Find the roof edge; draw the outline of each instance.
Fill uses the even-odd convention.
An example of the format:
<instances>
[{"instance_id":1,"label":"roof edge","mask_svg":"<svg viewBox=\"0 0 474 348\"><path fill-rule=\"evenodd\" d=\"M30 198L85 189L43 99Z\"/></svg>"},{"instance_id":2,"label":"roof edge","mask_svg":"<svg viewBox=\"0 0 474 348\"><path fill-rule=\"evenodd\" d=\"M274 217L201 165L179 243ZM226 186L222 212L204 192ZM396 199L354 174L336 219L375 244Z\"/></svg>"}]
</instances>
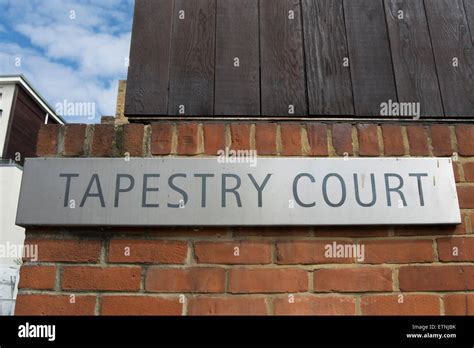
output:
<instances>
[{"instance_id":1,"label":"roof edge","mask_svg":"<svg viewBox=\"0 0 474 348\"><path fill-rule=\"evenodd\" d=\"M51 106L37 90L33 86L26 78L22 73L17 75L0 75L0 82L8 82L18 84L22 86L41 106L48 114L61 124L65 124L67 123L61 116L57 114Z\"/></svg>"}]
</instances>

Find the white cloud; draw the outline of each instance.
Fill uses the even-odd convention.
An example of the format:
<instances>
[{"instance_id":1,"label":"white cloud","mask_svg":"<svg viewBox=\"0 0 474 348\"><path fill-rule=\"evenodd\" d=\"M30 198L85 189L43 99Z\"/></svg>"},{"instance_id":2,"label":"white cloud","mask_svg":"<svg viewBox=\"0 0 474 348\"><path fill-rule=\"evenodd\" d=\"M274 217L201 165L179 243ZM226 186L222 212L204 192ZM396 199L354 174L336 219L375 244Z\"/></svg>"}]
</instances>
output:
<instances>
[{"instance_id":1,"label":"white cloud","mask_svg":"<svg viewBox=\"0 0 474 348\"><path fill-rule=\"evenodd\" d=\"M66 59L75 62L83 74L103 76L112 76L123 73L125 69L125 61L129 54L130 38L130 32L119 36L114 36L109 34L97 33L97 34L79 27L62 25L37 27L27 24L17 26L17 30L29 38L34 45L45 49L48 57L54 59Z\"/></svg>"},{"instance_id":2,"label":"white cloud","mask_svg":"<svg viewBox=\"0 0 474 348\"><path fill-rule=\"evenodd\" d=\"M1 21L7 30L22 34L26 39L19 43L0 39L0 74L24 74L53 107L62 101L96 103L97 117L92 122L100 122L100 115L114 115L118 80L126 77L127 69L125 61L128 56L130 43L130 31L132 16L132 0L27 0L0 0L0 16L6 19ZM16 57L21 57L21 67L14 66ZM86 119L73 119L80 122L91 122ZM75 16L71 19L72 10Z\"/></svg>"},{"instance_id":3,"label":"white cloud","mask_svg":"<svg viewBox=\"0 0 474 348\"><path fill-rule=\"evenodd\" d=\"M47 98L53 109L57 103L63 103L64 99L69 102L84 103L95 103L98 113L95 119L90 120L86 118L78 120L85 123L96 122L100 122L100 115L114 115L115 111L115 102L118 80L113 79L109 86L101 82L101 80L88 74L84 74L65 65L53 62L42 56L37 54L34 50L22 48L16 45L5 45L4 50L0 52L0 71L12 74L22 73L30 80L38 91ZM21 66L16 68L15 64L16 58L20 58Z\"/></svg>"}]
</instances>

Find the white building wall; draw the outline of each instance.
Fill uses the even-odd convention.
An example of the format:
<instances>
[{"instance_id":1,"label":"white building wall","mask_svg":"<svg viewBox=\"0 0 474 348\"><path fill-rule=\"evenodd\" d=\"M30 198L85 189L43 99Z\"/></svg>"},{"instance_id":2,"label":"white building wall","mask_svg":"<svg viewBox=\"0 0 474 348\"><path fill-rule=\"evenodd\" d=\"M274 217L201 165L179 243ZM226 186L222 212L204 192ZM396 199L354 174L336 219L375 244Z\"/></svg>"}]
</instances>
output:
<instances>
[{"instance_id":1,"label":"white building wall","mask_svg":"<svg viewBox=\"0 0 474 348\"><path fill-rule=\"evenodd\" d=\"M14 302L16 297L21 256L17 254L23 249L25 235L24 229L15 225L16 216L22 175L22 170L15 165L4 165L0 164L0 315L13 315L14 307Z\"/></svg>"},{"instance_id":2,"label":"white building wall","mask_svg":"<svg viewBox=\"0 0 474 348\"><path fill-rule=\"evenodd\" d=\"M6 134L8 129L8 125L11 112L15 88L15 84L0 84L0 94L2 94L0 105L0 110L2 110L2 115L0 118L0 157L2 156L4 149Z\"/></svg>"}]
</instances>

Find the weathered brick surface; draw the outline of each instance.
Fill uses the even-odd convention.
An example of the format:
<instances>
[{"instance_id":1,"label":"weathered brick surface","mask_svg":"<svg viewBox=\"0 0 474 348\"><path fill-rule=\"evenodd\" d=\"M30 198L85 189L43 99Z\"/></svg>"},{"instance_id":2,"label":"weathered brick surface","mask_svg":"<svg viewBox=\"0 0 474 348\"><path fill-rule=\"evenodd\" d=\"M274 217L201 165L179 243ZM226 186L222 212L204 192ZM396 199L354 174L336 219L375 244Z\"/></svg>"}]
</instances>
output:
<instances>
[{"instance_id":1,"label":"weathered brick surface","mask_svg":"<svg viewBox=\"0 0 474 348\"><path fill-rule=\"evenodd\" d=\"M272 123L258 123L256 126L256 148L259 155L276 155L277 138L276 140L277 132L277 128L276 124Z\"/></svg>"},{"instance_id":2,"label":"weathered brick surface","mask_svg":"<svg viewBox=\"0 0 474 348\"><path fill-rule=\"evenodd\" d=\"M109 246L108 261L112 263L140 263L163 264L182 264L185 262L188 252L187 242L181 241L142 240L119 239L121 240L112 240Z\"/></svg>"},{"instance_id":3,"label":"weathered brick surface","mask_svg":"<svg viewBox=\"0 0 474 348\"><path fill-rule=\"evenodd\" d=\"M172 139L172 125L168 123L155 123L151 125L152 132L151 143L151 149L152 155L168 155L171 153Z\"/></svg>"},{"instance_id":4,"label":"weathered brick surface","mask_svg":"<svg viewBox=\"0 0 474 348\"><path fill-rule=\"evenodd\" d=\"M87 125L77 124L69 124L64 127L65 129L64 146L63 155L68 157L81 156L84 154L84 145L86 134Z\"/></svg>"},{"instance_id":5,"label":"weathered brick surface","mask_svg":"<svg viewBox=\"0 0 474 348\"><path fill-rule=\"evenodd\" d=\"M214 156L217 155L219 150L224 150L225 146L225 124L221 123L207 123L203 125L204 135L204 149L206 154Z\"/></svg>"},{"instance_id":6,"label":"weathered brick surface","mask_svg":"<svg viewBox=\"0 0 474 348\"><path fill-rule=\"evenodd\" d=\"M284 156L299 156L302 154L301 137L301 125L297 123L286 123L281 125L282 154Z\"/></svg>"},{"instance_id":7,"label":"weathered brick surface","mask_svg":"<svg viewBox=\"0 0 474 348\"><path fill-rule=\"evenodd\" d=\"M350 155L354 154L353 153L352 126L348 124L332 124L332 142L336 154L341 156L346 154Z\"/></svg>"},{"instance_id":8,"label":"weathered brick surface","mask_svg":"<svg viewBox=\"0 0 474 348\"><path fill-rule=\"evenodd\" d=\"M29 294L19 294L16 301L15 315L20 316L50 316L54 315L69 316L89 316L94 315L96 300L96 296L84 295L75 295L73 299L71 296L58 294L56 295Z\"/></svg>"},{"instance_id":9,"label":"weathered brick surface","mask_svg":"<svg viewBox=\"0 0 474 348\"><path fill-rule=\"evenodd\" d=\"M61 286L63 290L67 290L116 291L138 291L140 287L141 271L140 267L99 267L77 266L71 266L63 268L62 281Z\"/></svg>"},{"instance_id":10,"label":"weathered brick surface","mask_svg":"<svg viewBox=\"0 0 474 348\"><path fill-rule=\"evenodd\" d=\"M41 127L38 134L37 146L36 150L37 156L42 157L48 157L57 155L58 137L58 133L60 129L60 126L55 124L49 124Z\"/></svg>"},{"instance_id":11,"label":"weathered brick surface","mask_svg":"<svg viewBox=\"0 0 474 348\"><path fill-rule=\"evenodd\" d=\"M327 135L328 127L326 124L318 123L307 123L306 126L308 142L310 147L309 155L313 156L328 156L328 139Z\"/></svg>"},{"instance_id":12,"label":"weathered brick surface","mask_svg":"<svg viewBox=\"0 0 474 348\"><path fill-rule=\"evenodd\" d=\"M101 157L122 156L126 150L137 156L194 156L212 156L229 141L233 149L248 150L255 145L260 155L283 156L316 156L320 157L354 155L373 157L388 156L450 156L457 151L457 157L453 164L462 218L461 225L348 226L340 227L331 226L201 227L119 227L108 229L58 227L52 228L47 226L28 228L26 243L38 246L38 260L23 260L16 313L22 315L336 315L474 315L474 239L472 235L474 218L474 126L467 124L432 124L385 122L379 125L338 122L326 123L306 121L302 124L297 120L290 122L227 122L160 121L149 126L78 125L42 127L38 139L38 155L76 157L80 156ZM348 255L333 257L326 255L326 247L334 242L347 246L364 246L363 259Z\"/></svg>"},{"instance_id":13,"label":"weathered brick surface","mask_svg":"<svg viewBox=\"0 0 474 348\"><path fill-rule=\"evenodd\" d=\"M354 297L348 296L294 296L293 298L289 297L285 298L278 298L273 301L274 311L274 315L356 315L356 302Z\"/></svg>"},{"instance_id":14,"label":"weathered brick surface","mask_svg":"<svg viewBox=\"0 0 474 348\"><path fill-rule=\"evenodd\" d=\"M234 293L268 293L291 292L303 292L307 290L308 284L308 275L305 270L297 269L250 269L240 268L231 270L229 276L229 292Z\"/></svg>"},{"instance_id":15,"label":"weathered brick surface","mask_svg":"<svg viewBox=\"0 0 474 348\"><path fill-rule=\"evenodd\" d=\"M376 124L362 124L358 126L359 156L378 156L380 152L379 148L378 139L378 133Z\"/></svg>"},{"instance_id":16,"label":"weathered brick surface","mask_svg":"<svg viewBox=\"0 0 474 348\"><path fill-rule=\"evenodd\" d=\"M178 155L196 155L198 148L198 124L188 123L190 124L178 124Z\"/></svg>"},{"instance_id":17,"label":"weathered brick surface","mask_svg":"<svg viewBox=\"0 0 474 348\"><path fill-rule=\"evenodd\" d=\"M152 296L114 296L108 295L101 298L101 314L107 316L153 316L172 315L174 316L181 315L182 311L182 304L177 296L175 299Z\"/></svg>"},{"instance_id":18,"label":"weathered brick surface","mask_svg":"<svg viewBox=\"0 0 474 348\"><path fill-rule=\"evenodd\" d=\"M315 292L363 292L392 291L393 287L392 282L392 271L388 268L376 267L378 268L368 267L355 267L351 268L318 269L313 272L313 287Z\"/></svg>"},{"instance_id":19,"label":"weathered brick surface","mask_svg":"<svg viewBox=\"0 0 474 348\"><path fill-rule=\"evenodd\" d=\"M93 135L91 147L91 157L112 157L113 155L114 142L115 130L114 125L95 125Z\"/></svg>"},{"instance_id":20,"label":"weathered brick surface","mask_svg":"<svg viewBox=\"0 0 474 348\"><path fill-rule=\"evenodd\" d=\"M364 315L416 315L420 316L429 315L440 315L440 300L439 296L433 295L416 295L398 294L396 295L384 295L362 296L361 303L361 313Z\"/></svg>"},{"instance_id":21,"label":"weathered brick surface","mask_svg":"<svg viewBox=\"0 0 474 348\"><path fill-rule=\"evenodd\" d=\"M428 130L426 126L416 125L408 125L407 128L407 132L410 150L410 154L413 156L425 156L429 155Z\"/></svg>"},{"instance_id":22,"label":"weathered brick surface","mask_svg":"<svg viewBox=\"0 0 474 348\"><path fill-rule=\"evenodd\" d=\"M384 154L387 156L403 156L405 153L405 149L403 139L403 135L402 126L398 125L388 124L384 124L381 126L382 130L382 134L384 149Z\"/></svg>"},{"instance_id":23,"label":"weathered brick surface","mask_svg":"<svg viewBox=\"0 0 474 348\"><path fill-rule=\"evenodd\" d=\"M248 242L198 242L194 244L194 254L198 263L211 264L266 264L271 263L272 259L271 250L271 244L268 242L254 242L250 241Z\"/></svg>"},{"instance_id":24,"label":"weathered brick surface","mask_svg":"<svg viewBox=\"0 0 474 348\"><path fill-rule=\"evenodd\" d=\"M267 315L267 306L264 298L232 297L197 297L189 299L188 310L188 314L191 315Z\"/></svg>"},{"instance_id":25,"label":"weathered brick surface","mask_svg":"<svg viewBox=\"0 0 474 348\"><path fill-rule=\"evenodd\" d=\"M146 290L152 292L173 292L178 293L182 292L187 293L220 293L224 291L225 281L225 270L221 268L188 268L184 269L180 268L151 268L147 271L146 280Z\"/></svg>"}]
</instances>

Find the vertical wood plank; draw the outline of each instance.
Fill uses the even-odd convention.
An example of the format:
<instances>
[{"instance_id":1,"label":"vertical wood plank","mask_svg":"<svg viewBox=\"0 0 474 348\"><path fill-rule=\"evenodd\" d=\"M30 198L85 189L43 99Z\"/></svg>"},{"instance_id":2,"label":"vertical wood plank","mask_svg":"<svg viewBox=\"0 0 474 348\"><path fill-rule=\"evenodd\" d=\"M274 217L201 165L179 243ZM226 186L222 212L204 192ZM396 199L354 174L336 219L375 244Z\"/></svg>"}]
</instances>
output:
<instances>
[{"instance_id":1,"label":"vertical wood plank","mask_svg":"<svg viewBox=\"0 0 474 348\"><path fill-rule=\"evenodd\" d=\"M344 59L348 59L347 41L342 0L302 0L304 36L308 93L309 111L310 115L353 115L354 111L351 78L349 66L344 66Z\"/></svg>"},{"instance_id":2,"label":"vertical wood plank","mask_svg":"<svg viewBox=\"0 0 474 348\"><path fill-rule=\"evenodd\" d=\"M344 8L347 31L355 109L356 116L380 116L381 103L390 101L397 101L397 97L394 78L393 69L386 24L385 13L382 0L344 0Z\"/></svg>"},{"instance_id":3,"label":"vertical wood plank","mask_svg":"<svg viewBox=\"0 0 474 348\"><path fill-rule=\"evenodd\" d=\"M125 111L126 116L161 115L166 115L168 107L168 92L171 24L173 0L136 0L130 56L130 64L128 72Z\"/></svg>"},{"instance_id":4,"label":"vertical wood plank","mask_svg":"<svg viewBox=\"0 0 474 348\"><path fill-rule=\"evenodd\" d=\"M213 115L214 103L215 44L215 6L216 0L175 0L175 6L173 16L173 24L171 53L170 76L169 106L168 113L172 115ZM180 19L180 15L184 15L184 19Z\"/></svg>"},{"instance_id":5,"label":"vertical wood plank","mask_svg":"<svg viewBox=\"0 0 474 348\"><path fill-rule=\"evenodd\" d=\"M420 103L421 116L438 117L443 117L444 113L439 89L439 85L431 43L424 7L423 0L385 0L385 6L393 60L399 103Z\"/></svg>"},{"instance_id":6,"label":"vertical wood plank","mask_svg":"<svg viewBox=\"0 0 474 348\"><path fill-rule=\"evenodd\" d=\"M462 0L430 0L425 2L426 11L435 55L436 63L446 117L461 117L474 116L474 52L473 45L469 31L465 12Z\"/></svg>"},{"instance_id":7,"label":"vertical wood plank","mask_svg":"<svg viewBox=\"0 0 474 348\"><path fill-rule=\"evenodd\" d=\"M474 1L472 0L464 0L464 5L466 13L467 19L471 34L471 38L474 43Z\"/></svg>"},{"instance_id":8,"label":"vertical wood plank","mask_svg":"<svg viewBox=\"0 0 474 348\"><path fill-rule=\"evenodd\" d=\"M253 116L260 115L260 88L259 53L258 0L217 0L216 47L215 114L226 116Z\"/></svg>"},{"instance_id":9,"label":"vertical wood plank","mask_svg":"<svg viewBox=\"0 0 474 348\"><path fill-rule=\"evenodd\" d=\"M260 0L261 63L261 107L263 116L307 116L307 108L305 74L300 2L296 0Z\"/></svg>"}]
</instances>

